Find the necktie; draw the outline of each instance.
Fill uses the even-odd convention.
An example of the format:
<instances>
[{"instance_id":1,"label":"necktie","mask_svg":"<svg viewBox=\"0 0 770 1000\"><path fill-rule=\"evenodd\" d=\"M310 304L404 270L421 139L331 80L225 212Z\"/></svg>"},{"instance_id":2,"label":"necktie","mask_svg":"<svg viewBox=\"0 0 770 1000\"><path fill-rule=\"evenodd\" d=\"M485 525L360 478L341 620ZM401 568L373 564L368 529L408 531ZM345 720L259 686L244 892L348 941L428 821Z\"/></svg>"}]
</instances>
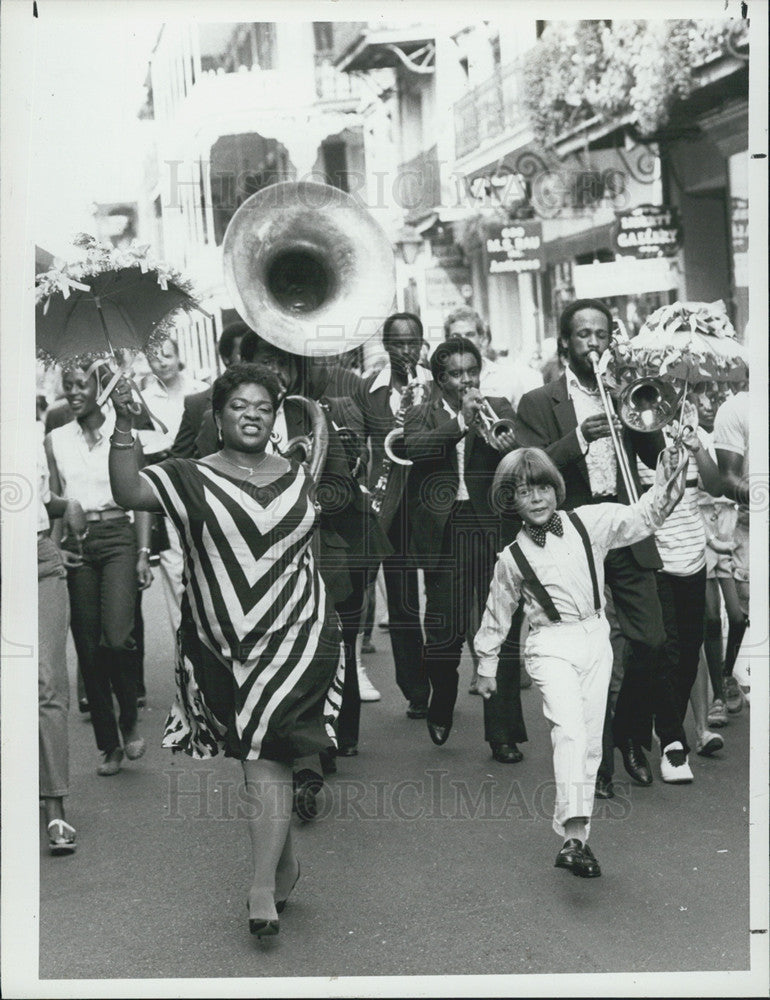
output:
<instances>
[{"instance_id":1,"label":"necktie","mask_svg":"<svg viewBox=\"0 0 770 1000\"><path fill-rule=\"evenodd\" d=\"M544 547L546 540L546 532L550 531L558 537L563 537L563 527L559 515L555 512L548 521L542 526L528 525L527 530L533 541L540 547Z\"/></svg>"}]
</instances>

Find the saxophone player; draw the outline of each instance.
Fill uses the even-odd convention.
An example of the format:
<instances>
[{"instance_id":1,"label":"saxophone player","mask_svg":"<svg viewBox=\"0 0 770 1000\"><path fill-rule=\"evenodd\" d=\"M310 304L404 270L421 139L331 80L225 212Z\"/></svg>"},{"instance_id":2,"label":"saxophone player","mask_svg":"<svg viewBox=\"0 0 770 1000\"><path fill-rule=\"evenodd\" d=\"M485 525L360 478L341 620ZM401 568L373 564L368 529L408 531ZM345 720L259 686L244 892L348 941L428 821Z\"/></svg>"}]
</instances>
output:
<instances>
[{"instance_id":1,"label":"saxophone player","mask_svg":"<svg viewBox=\"0 0 770 1000\"><path fill-rule=\"evenodd\" d=\"M382 339L389 361L381 370L365 379L356 399L364 419L365 432L371 447L369 488L377 500L381 523L393 548L393 553L382 561L388 607L389 631L395 665L396 681L408 703L407 717L419 719L427 716L428 690L427 678L422 674L422 632L420 623L417 573L409 559L410 524L404 496L408 470L403 466L391 463L385 454L384 439L403 419L416 396L417 387L429 393L432 388L430 372L418 365L423 339L423 325L416 315L405 312L390 315L383 324Z\"/></svg>"},{"instance_id":2,"label":"saxophone player","mask_svg":"<svg viewBox=\"0 0 770 1000\"><path fill-rule=\"evenodd\" d=\"M518 447L512 428L513 409L506 398L484 399L479 390L481 355L475 344L464 337L449 337L434 351L430 361L437 392L433 399L407 411L404 426L405 455L413 461L407 489L411 519L411 551L425 572L426 593L424 667L431 689L427 718L429 736L436 745L445 743L451 730L458 687L458 667L473 608L482 609L486 600L497 552L514 537L520 525L514 519L502 517L489 503L493 476L502 456ZM484 702L485 739L490 745L495 761L514 764L523 758L516 744L527 740L521 709L518 662L516 651L517 621L515 616L500 662L505 679L493 697Z\"/></svg>"}]
</instances>

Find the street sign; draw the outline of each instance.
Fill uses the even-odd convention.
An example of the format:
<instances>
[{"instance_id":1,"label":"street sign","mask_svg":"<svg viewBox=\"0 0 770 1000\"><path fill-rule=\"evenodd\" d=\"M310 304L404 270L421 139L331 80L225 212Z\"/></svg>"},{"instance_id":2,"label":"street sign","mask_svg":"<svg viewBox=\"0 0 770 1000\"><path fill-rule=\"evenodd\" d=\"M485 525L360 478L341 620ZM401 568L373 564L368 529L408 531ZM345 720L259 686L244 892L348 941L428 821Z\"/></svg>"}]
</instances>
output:
<instances>
[{"instance_id":1,"label":"street sign","mask_svg":"<svg viewBox=\"0 0 770 1000\"><path fill-rule=\"evenodd\" d=\"M516 221L489 231L486 241L489 274L533 272L539 271L541 267L542 239L542 224L538 221Z\"/></svg>"},{"instance_id":2,"label":"street sign","mask_svg":"<svg viewBox=\"0 0 770 1000\"><path fill-rule=\"evenodd\" d=\"M613 243L616 252L622 255L644 259L675 255L682 243L682 229L677 208L672 207L649 205L642 205L628 212L618 215L613 233Z\"/></svg>"}]
</instances>

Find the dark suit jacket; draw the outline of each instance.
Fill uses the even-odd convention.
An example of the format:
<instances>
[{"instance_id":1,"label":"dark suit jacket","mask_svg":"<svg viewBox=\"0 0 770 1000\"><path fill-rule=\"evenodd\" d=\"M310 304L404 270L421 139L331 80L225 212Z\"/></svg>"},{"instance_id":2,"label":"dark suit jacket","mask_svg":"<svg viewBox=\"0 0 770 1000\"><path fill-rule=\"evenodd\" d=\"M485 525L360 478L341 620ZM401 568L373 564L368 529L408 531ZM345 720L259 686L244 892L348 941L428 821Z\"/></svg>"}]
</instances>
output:
<instances>
[{"instance_id":1,"label":"dark suit jacket","mask_svg":"<svg viewBox=\"0 0 770 1000\"><path fill-rule=\"evenodd\" d=\"M202 427L204 415L211 410L211 388L210 388L186 396L184 400L182 419L175 439L170 451L170 457L177 458L200 458L212 453L217 450L216 437L216 429L213 435L213 447L208 446L212 443L207 437L202 440L198 440Z\"/></svg>"},{"instance_id":2,"label":"dark suit jacket","mask_svg":"<svg viewBox=\"0 0 770 1000\"><path fill-rule=\"evenodd\" d=\"M370 454L368 477L368 484L370 492L374 490L380 478L385 457L384 442L387 435L395 425L395 416L390 407L390 386L380 386L372 392L370 388L380 373L373 373L362 381L354 400L363 415L364 433L369 442ZM380 518L383 525L387 530L403 498L409 475L409 467L393 463L381 509ZM394 451L398 454L405 455L403 445L396 444ZM426 398L432 397L433 393L432 383L428 383Z\"/></svg>"},{"instance_id":3,"label":"dark suit jacket","mask_svg":"<svg viewBox=\"0 0 770 1000\"><path fill-rule=\"evenodd\" d=\"M457 419L450 416L439 397L407 411L405 422L405 455L412 460L407 494L411 525L410 551L421 562L440 553L445 530L459 486L459 474L456 447L463 435ZM470 501L479 523L495 535L493 542L498 550L514 537L521 522L512 517L503 517L490 505L490 491L495 470L502 456L498 450L488 445L473 425L465 435L464 478ZM513 419L514 413L508 399L492 397L488 400L498 416Z\"/></svg>"},{"instance_id":4,"label":"dark suit jacket","mask_svg":"<svg viewBox=\"0 0 770 1000\"><path fill-rule=\"evenodd\" d=\"M592 497L588 469L577 438L577 421L573 404L568 394L566 377L563 373L558 379L524 394L519 403L516 418L516 434L518 442L524 447L538 447L546 451L559 469L565 481L566 497L564 506L568 509L596 502ZM639 488L636 464L637 454L649 468L655 468L658 455L665 445L662 435L633 432L624 427L622 439L634 480ZM658 569L662 564L652 536L630 547L637 562L641 568ZM617 482L618 502L629 503L622 476L618 473Z\"/></svg>"}]
</instances>

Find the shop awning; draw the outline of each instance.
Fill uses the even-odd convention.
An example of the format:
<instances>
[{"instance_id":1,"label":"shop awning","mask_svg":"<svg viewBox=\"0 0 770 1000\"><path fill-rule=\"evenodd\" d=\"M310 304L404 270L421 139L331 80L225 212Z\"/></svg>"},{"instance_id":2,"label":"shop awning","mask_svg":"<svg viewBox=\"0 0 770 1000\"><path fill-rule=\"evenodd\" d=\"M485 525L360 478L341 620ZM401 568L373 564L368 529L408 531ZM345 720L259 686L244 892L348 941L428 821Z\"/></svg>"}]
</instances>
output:
<instances>
[{"instance_id":1,"label":"shop awning","mask_svg":"<svg viewBox=\"0 0 770 1000\"><path fill-rule=\"evenodd\" d=\"M426 29L425 25L419 25L411 28L392 29L364 29L359 35L335 61L335 65L339 70L348 72L373 70L383 68L394 68L401 63L416 72L432 73L432 54L430 50L434 42L434 32ZM413 56L419 65L410 65Z\"/></svg>"},{"instance_id":2,"label":"shop awning","mask_svg":"<svg viewBox=\"0 0 770 1000\"><path fill-rule=\"evenodd\" d=\"M675 260L667 258L659 258L648 260L639 260L630 257L612 262L573 266L573 281L576 298L603 298L670 290L678 287L679 283Z\"/></svg>"}]
</instances>

